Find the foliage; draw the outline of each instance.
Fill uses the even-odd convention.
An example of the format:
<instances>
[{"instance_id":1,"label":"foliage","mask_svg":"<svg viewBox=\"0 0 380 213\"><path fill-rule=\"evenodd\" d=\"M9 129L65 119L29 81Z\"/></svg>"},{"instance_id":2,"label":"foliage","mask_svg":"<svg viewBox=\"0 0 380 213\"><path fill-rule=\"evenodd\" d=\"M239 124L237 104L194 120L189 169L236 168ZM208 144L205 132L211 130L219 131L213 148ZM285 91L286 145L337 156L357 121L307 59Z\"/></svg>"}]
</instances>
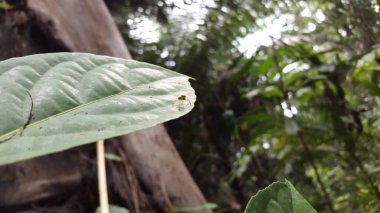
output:
<instances>
[{"instance_id":1,"label":"foliage","mask_svg":"<svg viewBox=\"0 0 380 213\"><path fill-rule=\"evenodd\" d=\"M58 53L54 54L42 54L10 59L0 63L0 92L1 96L0 115L0 140L4 142L0 143L0 165L6 164L64 150L73 147L103 139L121 135L152 126L182 116L190 111L195 100L194 90L190 87L189 77L157 66L135 61L82 53ZM186 103L178 103L177 98L184 95Z\"/></svg>"},{"instance_id":2,"label":"foliage","mask_svg":"<svg viewBox=\"0 0 380 213\"><path fill-rule=\"evenodd\" d=\"M379 180L380 154L378 126L379 110L379 54L374 45L379 43L380 29L379 1L340 0L308 1L277 0L265 1L219 1L208 4L203 1L186 1L182 4L166 2L162 4L156 3L135 12L127 6L128 13L115 13L125 38L135 58L164 66L197 78L196 87L198 101L192 115L168 124L169 131L173 137L182 156L209 199L231 212L241 212L242 207L252 193L276 180L284 178L291 180L319 212L378 212L380 208ZM147 42L131 35L131 31L139 26L139 20L152 18L148 11L156 11L157 4L165 13L166 21L162 22L154 15L153 19L159 32L158 40ZM253 37L252 42L262 39L259 33L283 21L280 33L266 38L267 42L261 46L248 43L249 51L244 52L241 41L245 37ZM198 11L186 12L188 5L199 7Z\"/></svg>"},{"instance_id":3,"label":"foliage","mask_svg":"<svg viewBox=\"0 0 380 213\"><path fill-rule=\"evenodd\" d=\"M287 61L288 55L295 54L286 48L268 49L264 57L254 57L259 62L254 62L251 67L251 73L247 73L251 78L240 79L249 85L253 85L260 80L261 84L252 87L259 91L256 96L246 96L249 100L254 111L248 112L241 118L238 128L240 133L235 136L241 140L245 139L240 135L250 135L248 149L242 155L252 157L264 143L276 156L270 157L279 162L274 168L277 173L275 177L293 177L295 180L303 168L298 166L306 163L312 166L305 168L306 177L311 178L320 191L326 203L331 203L330 209L344 210L348 207L354 210L353 204L369 212L376 212L380 206L375 201L379 199L378 179L371 171L379 167L379 147L375 141L379 139L375 129L378 111L378 98L376 94L377 82L369 80L380 66L373 60L368 60L369 56L377 55L378 51L371 52L360 61L358 57L337 61L330 61L324 54L303 52L305 56L296 61ZM310 61L309 55L317 56L318 63ZM259 70L264 62L272 65L263 70ZM282 71L295 64L295 68L287 72ZM274 96L269 87L278 89ZM268 78L262 80L262 75L256 75L261 72ZM248 87L243 94L252 94ZM338 59L340 52L334 52ZM247 83L247 79L255 81ZM257 108L258 103L263 107ZM264 119L257 119L259 115ZM263 122L270 124L264 126Z\"/></svg>"}]
</instances>

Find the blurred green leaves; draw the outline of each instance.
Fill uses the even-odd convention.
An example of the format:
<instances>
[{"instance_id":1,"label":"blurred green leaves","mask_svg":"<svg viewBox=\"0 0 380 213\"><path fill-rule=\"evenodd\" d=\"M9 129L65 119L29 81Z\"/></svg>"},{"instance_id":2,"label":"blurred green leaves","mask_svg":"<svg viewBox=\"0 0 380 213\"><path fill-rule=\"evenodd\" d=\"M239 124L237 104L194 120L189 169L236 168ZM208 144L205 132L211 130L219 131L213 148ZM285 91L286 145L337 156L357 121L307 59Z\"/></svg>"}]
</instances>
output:
<instances>
[{"instance_id":1,"label":"blurred green leaves","mask_svg":"<svg viewBox=\"0 0 380 213\"><path fill-rule=\"evenodd\" d=\"M379 144L380 137L379 120L379 53L372 46L378 42L380 27L377 1L342 0L312 1L281 0L265 1L216 1L211 4L193 1L186 6L178 4L162 6L168 16L168 22L160 27L160 42L141 45L140 41L129 43L134 57L172 68L179 72L188 74L197 78L196 88L199 93L198 104L192 116L170 123L168 127L174 139L184 143L176 143L184 159L191 167L194 176L208 197L218 201L218 205L239 213L236 203L241 205L257 190L278 179L287 178L293 181L319 211L330 211L317 179L315 169L309 167L311 156L329 195L333 198L333 209L343 212L351 211L376 212L380 209L376 191L370 182L379 187L379 180L371 170L379 167ZM280 30L282 35L274 34L266 39L263 33ZM285 19L287 20L280 29L270 28ZM229 191L228 196L218 188L228 185ZM241 40L248 37L253 39L245 44L243 49ZM306 152L301 143L300 135L310 151ZM185 11L188 7L199 8L196 12ZM257 41L265 41L262 46L256 46ZM211 172L216 175L211 176L203 175ZM128 38L127 27L123 34ZM244 53L241 49L250 50Z\"/></svg>"}]
</instances>

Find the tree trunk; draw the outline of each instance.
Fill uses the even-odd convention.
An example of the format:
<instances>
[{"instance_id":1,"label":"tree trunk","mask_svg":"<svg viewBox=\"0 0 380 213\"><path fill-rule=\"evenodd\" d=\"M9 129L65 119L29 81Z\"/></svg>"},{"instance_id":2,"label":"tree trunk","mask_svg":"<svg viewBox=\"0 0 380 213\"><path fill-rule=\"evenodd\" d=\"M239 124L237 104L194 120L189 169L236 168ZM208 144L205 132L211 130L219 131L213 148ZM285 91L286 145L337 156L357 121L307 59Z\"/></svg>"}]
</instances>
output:
<instances>
[{"instance_id":1,"label":"tree trunk","mask_svg":"<svg viewBox=\"0 0 380 213\"><path fill-rule=\"evenodd\" d=\"M85 52L127 58L131 57L113 20L103 1L99 0L68 0L62 1L40 0L28 0L26 5L0 14L0 44L9 45L8 54L0 53L2 59L11 57L43 52L68 51ZM127 206L132 212L164 212L177 207L193 207L206 203L205 199L195 183L177 152L163 125L158 126L113 139L106 144L107 152L111 152L120 156L124 162L107 162L107 172L109 183L111 203ZM97 196L94 145L86 146L6 166L0 167L0 212L13 212L17 210L44 210L44 212L92 212L97 204ZM206 210L197 212L212 212Z\"/></svg>"}]
</instances>

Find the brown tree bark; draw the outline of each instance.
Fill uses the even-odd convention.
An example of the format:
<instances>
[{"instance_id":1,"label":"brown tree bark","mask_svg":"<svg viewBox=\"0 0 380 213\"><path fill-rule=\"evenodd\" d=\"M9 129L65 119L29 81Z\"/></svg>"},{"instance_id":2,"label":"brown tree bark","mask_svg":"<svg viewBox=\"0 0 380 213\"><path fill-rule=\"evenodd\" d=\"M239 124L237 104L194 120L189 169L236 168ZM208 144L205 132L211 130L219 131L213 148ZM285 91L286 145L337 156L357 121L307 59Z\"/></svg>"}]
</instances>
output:
<instances>
[{"instance_id":1,"label":"brown tree bark","mask_svg":"<svg viewBox=\"0 0 380 213\"><path fill-rule=\"evenodd\" d=\"M106 144L107 151L120 155L124 162L108 162L108 176L111 198L114 202L125 204L133 212L164 212L177 207L193 207L206 203L205 199L189 173L173 144L163 125L158 126L113 139ZM0 42L5 43L19 36L17 41L26 43L18 50L1 58L40 52L59 51L64 50L68 51L85 52L127 58L131 57L110 14L102 0L68 0L62 1L40 0L28 0L26 6L18 11L11 11L0 14L2 18L0 24L4 33L0 33ZM51 202L52 198L56 198L48 210L56 213L58 208L60 212L89 212L89 203L97 201L96 193L88 196L84 202L78 202L80 196L87 190L92 194L97 188L93 189L95 172L94 167L94 144L85 147L22 162L0 168L0 209L20 209L22 204L26 209L37 202ZM65 208L55 207L57 198L65 200ZM15 26L26 31L14 31ZM24 17L22 21L17 21L20 17ZM212 212L206 210L197 212ZM70 196L75 193L80 195Z\"/></svg>"}]
</instances>

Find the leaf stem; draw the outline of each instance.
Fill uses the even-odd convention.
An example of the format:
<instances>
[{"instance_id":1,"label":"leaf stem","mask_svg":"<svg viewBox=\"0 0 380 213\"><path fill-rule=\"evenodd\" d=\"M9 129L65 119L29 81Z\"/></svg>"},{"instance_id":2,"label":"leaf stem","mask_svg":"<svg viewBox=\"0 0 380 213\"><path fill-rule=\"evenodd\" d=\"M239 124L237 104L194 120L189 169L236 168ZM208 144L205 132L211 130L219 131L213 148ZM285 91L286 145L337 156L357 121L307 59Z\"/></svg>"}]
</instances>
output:
<instances>
[{"instance_id":1,"label":"leaf stem","mask_svg":"<svg viewBox=\"0 0 380 213\"><path fill-rule=\"evenodd\" d=\"M101 213L109 213L108 195L107 188L106 171L105 162L104 141L105 140L100 140L96 142L97 152L97 158L98 176L98 180L99 196Z\"/></svg>"}]
</instances>

